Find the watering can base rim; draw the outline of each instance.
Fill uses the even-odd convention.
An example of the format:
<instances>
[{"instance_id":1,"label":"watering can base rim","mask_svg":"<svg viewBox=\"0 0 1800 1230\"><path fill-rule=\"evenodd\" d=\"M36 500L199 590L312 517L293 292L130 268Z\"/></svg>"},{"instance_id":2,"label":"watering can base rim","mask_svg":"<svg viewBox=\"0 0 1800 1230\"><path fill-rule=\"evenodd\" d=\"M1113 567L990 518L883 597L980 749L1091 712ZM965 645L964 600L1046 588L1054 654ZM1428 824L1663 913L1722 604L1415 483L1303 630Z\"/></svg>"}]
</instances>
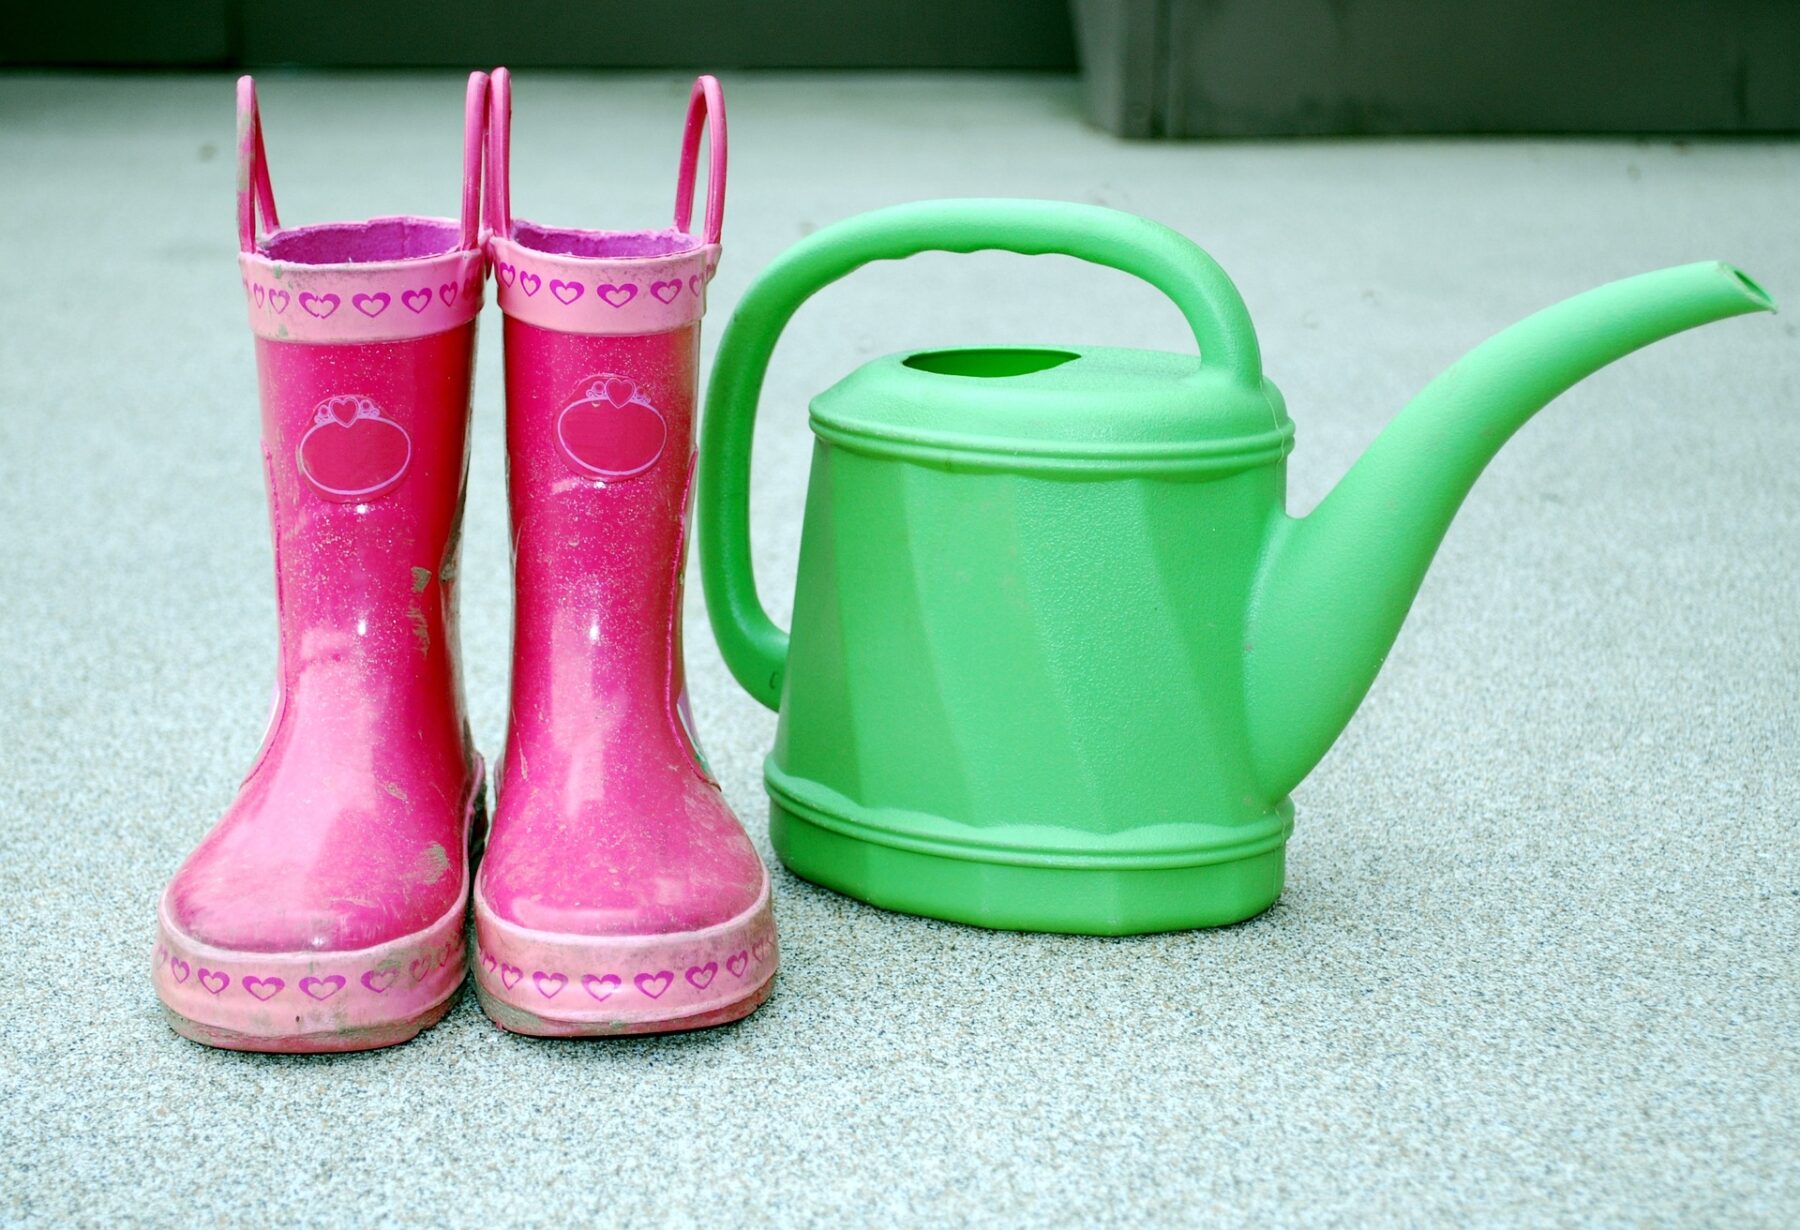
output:
<instances>
[{"instance_id":1,"label":"watering can base rim","mask_svg":"<svg viewBox=\"0 0 1800 1230\"><path fill-rule=\"evenodd\" d=\"M1036 853L968 840L953 843L902 832L843 799L829 812L799 798L768 778L771 841L785 866L802 878L882 908L992 929L1118 936L1224 926L1264 913L1279 897L1285 878L1285 846L1293 824L1292 803L1284 799L1264 822L1249 826L1248 839L1223 845L1213 842L1149 857L1092 852Z\"/></svg>"}]
</instances>

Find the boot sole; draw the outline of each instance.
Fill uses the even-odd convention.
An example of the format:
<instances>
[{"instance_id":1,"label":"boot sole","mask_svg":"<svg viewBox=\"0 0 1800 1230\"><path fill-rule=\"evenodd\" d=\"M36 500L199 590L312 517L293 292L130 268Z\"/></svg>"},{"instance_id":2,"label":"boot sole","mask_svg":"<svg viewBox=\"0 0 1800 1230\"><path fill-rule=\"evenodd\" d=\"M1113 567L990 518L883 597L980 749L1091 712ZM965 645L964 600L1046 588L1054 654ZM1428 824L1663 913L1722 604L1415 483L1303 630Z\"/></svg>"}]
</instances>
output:
<instances>
[{"instance_id":1,"label":"boot sole","mask_svg":"<svg viewBox=\"0 0 1800 1230\"><path fill-rule=\"evenodd\" d=\"M484 1010L497 1025L511 1032L536 1037L596 1037L684 1031L731 1023L752 1014L770 995L780 959L766 872L759 898L749 910L724 923L690 932L643 936L587 936L531 930L499 919L487 904L478 882L473 903L476 939L473 968L475 991Z\"/></svg>"},{"instance_id":2,"label":"boot sole","mask_svg":"<svg viewBox=\"0 0 1800 1230\"><path fill-rule=\"evenodd\" d=\"M485 827L485 774L479 758L465 809L465 857L461 890L454 906L423 930L380 945L354 951L261 953L220 948L189 938L171 921L166 900L159 905L157 940L153 955L152 981L172 1029L183 1038L222 1049L276 1053L326 1053L377 1049L405 1042L445 1017L464 981L465 926L473 850Z\"/></svg>"},{"instance_id":3,"label":"boot sole","mask_svg":"<svg viewBox=\"0 0 1800 1230\"><path fill-rule=\"evenodd\" d=\"M187 1018L164 1006L163 1015L174 1032L191 1041L219 1049L266 1053L338 1053L379 1049L407 1042L440 1021L453 1006L461 986L460 982L442 1002L410 1018L362 1027L337 1026L320 1032L292 1034L276 1038L256 1033L242 1033Z\"/></svg>"},{"instance_id":4,"label":"boot sole","mask_svg":"<svg viewBox=\"0 0 1800 1230\"><path fill-rule=\"evenodd\" d=\"M581 1038L629 1036L691 1031L729 1024L747 1017L763 1004L772 992L774 980L772 976L747 996L723 1007L690 1015L650 1020L628 1021L561 1019L517 1007L488 993L477 980L474 985L477 1000L490 1019L504 1031L524 1036L543 1038Z\"/></svg>"}]
</instances>

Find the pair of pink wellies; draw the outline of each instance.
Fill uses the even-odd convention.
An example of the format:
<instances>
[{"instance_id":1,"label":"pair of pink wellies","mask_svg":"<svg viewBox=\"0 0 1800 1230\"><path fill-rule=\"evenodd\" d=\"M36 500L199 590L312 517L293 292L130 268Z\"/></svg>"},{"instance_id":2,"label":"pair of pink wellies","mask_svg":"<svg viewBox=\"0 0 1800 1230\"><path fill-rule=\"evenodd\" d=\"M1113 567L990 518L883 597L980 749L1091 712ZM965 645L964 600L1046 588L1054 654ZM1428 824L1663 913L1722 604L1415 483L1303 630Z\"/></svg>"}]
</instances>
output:
<instances>
[{"instance_id":1,"label":"pair of pink wellies","mask_svg":"<svg viewBox=\"0 0 1800 1230\"><path fill-rule=\"evenodd\" d=\"M717 81L696 82L684 129L673 226L631 233L557 228L514 219L509 211L509 82L503 69L469 81L461 219L400 217L282 229L276 217L253 82L239 82L238 218L241 267L259 366L264 466L273 527L280 634L278 692L264 744L232 805L177 872L160 902L153 982L179 1033L212 1046L269 1051L345 1051L401 1043L441 1018L471 968L483 1007L505 1029L553 1037L690 1029L743 1018L768 996L778 961L768 873L698 752L688 715L682 667L681 584L692 475L699 325L720 249L727 137ZM504 321L507 456L515 574L515 633L508 740L489 827L483 761L472 746L457 660L458 541L467 467L476 321L491 271ZM689 230L701 136L711 128L704 230ZM464 942L472 893L474 949Z\"/></svg>"}]
</instances>

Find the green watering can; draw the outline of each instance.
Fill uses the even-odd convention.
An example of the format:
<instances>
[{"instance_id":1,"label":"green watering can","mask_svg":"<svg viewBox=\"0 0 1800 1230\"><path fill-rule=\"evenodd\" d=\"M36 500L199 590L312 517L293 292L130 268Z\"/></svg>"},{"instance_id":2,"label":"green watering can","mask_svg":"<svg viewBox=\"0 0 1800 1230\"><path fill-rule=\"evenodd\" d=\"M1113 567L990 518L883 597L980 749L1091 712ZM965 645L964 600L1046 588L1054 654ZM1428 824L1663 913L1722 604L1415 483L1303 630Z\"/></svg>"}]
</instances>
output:
<instances>
[{"instance_id":1,"label":"green watering can","mask_svg":"<svg viewBox=\"0 0 1800 1230\"><path fill-rule=\"evenodd\" d=\"M1636 349L1690 327L1774 306L1755 282L1723 263L1690 264L1615 282L1544 310L1473 350L1407 405L1321 505L1301 519L1285 512L1286 467L1295 432L1235 285L1203 250L1169 229L1117 211L1060 202L972 200L916 203L867 214L814 233L774 262L748 290L721 340L706 407L699 472L699 547L708 608L724 659L742 686L781 716L765 772L774 848L795 874L883 907L995 928L1121 934L1230 924L1264 911L1281 892L1294 789L1340 735L1380 668L1451 518L1490 458L1534 413L1574 383ZM770 354L791 314L814 292L870 261L985 249L1072 256L1139 276L1171 298L1192 328L1200 355L1079 347L940 350L893 355L867 364L811 402L814 449L790 635L775 627L758 601L747 536L752 425Z\"/></svg>"}]
</instances>

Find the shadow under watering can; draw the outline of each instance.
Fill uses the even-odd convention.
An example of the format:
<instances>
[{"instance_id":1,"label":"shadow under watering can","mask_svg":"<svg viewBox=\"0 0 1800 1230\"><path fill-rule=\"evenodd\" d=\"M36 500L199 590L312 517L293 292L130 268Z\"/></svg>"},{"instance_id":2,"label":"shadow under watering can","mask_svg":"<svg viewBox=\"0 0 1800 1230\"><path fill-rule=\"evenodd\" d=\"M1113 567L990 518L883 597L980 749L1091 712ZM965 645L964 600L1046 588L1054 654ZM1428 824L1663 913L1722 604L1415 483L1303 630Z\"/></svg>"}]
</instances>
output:
<instances>
[{"instance_id":1,"label":"shadow under watering can","mask_svg":"<svg viewBox=\"0 0 1800 1230\"><path fill-rule=\"evenodd\" d=\"M1342 732L1382 664L1449 522L1488 461L1533 414L1574 383L1636 349L1690 327L1774 306L1759 286L1729 265L1701 262L1614 282L1541 311L1476 348L1414 398L1310 515L1285 512L1286 461L1295 432L1235 285L1205 251L1172 230L1122 212L1062 202L974 200L914 203L864 215L819 231L786 252L750 287L721 340L705 410L699 477L698 542L709 613L725 660L741 685L781 716L765 772L774 848L796 874L883 907L990 927L1118 935L1234 923L1267 909L1281 892L1296 787ZM1091 347L966 349L895 355L866 364L810 404L814 445L790 635L775 627L757 599L748 536L750 442L757 401L778 335L808 296L870 261L988 249L1069 255L1136 275L1168 295L1193 329L1200 356Z\"/></svg>"}]
</instances>

